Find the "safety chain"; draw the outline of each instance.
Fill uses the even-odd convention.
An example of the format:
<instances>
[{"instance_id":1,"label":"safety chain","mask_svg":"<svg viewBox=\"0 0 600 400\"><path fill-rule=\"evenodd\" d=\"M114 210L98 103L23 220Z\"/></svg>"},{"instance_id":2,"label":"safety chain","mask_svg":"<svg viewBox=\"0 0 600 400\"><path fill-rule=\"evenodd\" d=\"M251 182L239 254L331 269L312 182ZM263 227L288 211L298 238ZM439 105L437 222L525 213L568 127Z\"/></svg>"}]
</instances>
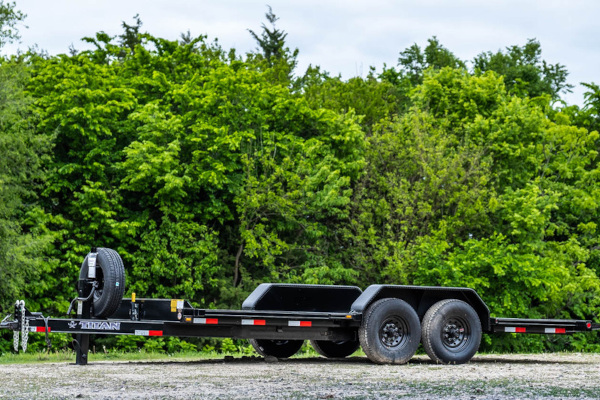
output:
<instances>
[{"instance_id":1,"label":"safety chain","mask_svg":"<svg viewBox=\"0 0 600 400\"><path fill-rule=\"evenodd\" d=\"M15 305L19 311L21 315L21 332L20 330L21 338L21 347L25 353L27 349L28 340L29 328L29 321L25 315L25 304L24 300L18 300ZM19 346L19 331L15 330L13 334L13 347L16 353L18 352Z\"/></svg>"},{"instance_id":2,"label":"safety chain","mask_svg":"<svg viewBox=\"0 0 600 400\"><path fill-rule=\"evenodd\" d=\"M16 353L17 351L18 353L19 343L19 331L17 330L15 330L13 334L13 347ZM15 313L20 307L21 301L17 300L16 304L15 305Z\"/></svg>"},{"instance_id":3,"label":"safety chain","mask_svg":"<svg viewBox=\"0 0 600 400\"><path fill-rule=\"evenodd\" d=\"M21 346L24 352L26 352L27 348L28 341L29 327L29 319L25 319L25 304L24 300L21 300L21 319L22 323L21 336Z\"/></svg>"},{"instance_id":4,"label":"safety chain","mask_svg":"<svg viewBox=\"0 0 600 400\"><path fill-rule=\"evenodd\" d=\"M15 330L13 334L13 347L16 353L17 351L18 353L19 343L19 331L17 330Z\"/></svg>"}]
</instances>

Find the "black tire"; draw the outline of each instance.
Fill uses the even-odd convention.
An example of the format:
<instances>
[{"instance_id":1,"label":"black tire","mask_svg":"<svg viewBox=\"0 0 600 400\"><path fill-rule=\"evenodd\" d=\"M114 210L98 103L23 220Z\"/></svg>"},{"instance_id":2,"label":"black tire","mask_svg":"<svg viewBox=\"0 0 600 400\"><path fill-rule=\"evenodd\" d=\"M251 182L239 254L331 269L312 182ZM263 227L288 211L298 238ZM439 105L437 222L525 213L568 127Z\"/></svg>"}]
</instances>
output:
<instances>
[{"instance_id":1,"label":"black tire","mask_svg":"<svg viewBox=\"0 0 600 400\"><path fill-rule=\"evenodd\" d=\"M344 358L354 353L360 346L359 340L330 341L316 340L311 340L310 342L313 348L321 355L328 358Z\"/></svg>"},{"instance_id":2,"label":"black tire","mask_svg":"<svg viewBox=\"0 0 600 400\"><path fill-rule=\"evenodd\" d=\"M418 316L414 309L403 300L392 298L386 298L377 301L370 306L365 313L359 331L359 340L363 350L370 360L379 364L405 364L413 357L420 343L421 329Z\"/></svg>"},{"instance_id":3,"label":"black tire","mask_svg":"<svg viewBox=\"0 0 600 400\"><path fill-rule=\"evenodd\" d=\"M302 340L279 340L257 339L249 339L250 344L253 346L257 353L264 357L272 356L278 358L289 358L298 352L302 346L304 341Z\"/></svg>"},{"instance_id":4,"label":"black tire","mask_svg":"<svg viewBox=\"0 0 600 400\"><path fill-rule=\"evenodd\" d=\"M93 300L93 316L99 318L105 318L109 317L116 312L120 305L125 291L125 275L123 261L117 252L111 249L105 248L97 248L96 271L96 278L98 285L94 293ZM88 275L88 256L86 256L80 271L80 279L86 279Z\"/></svg>"},{"instance_id":5,"label":"black tire","mask_svg":"<svg viewBox=\"0 0 600 400\"><path fill-rule=\"evenodd\" d=\"M481 341L482 331L480 320L476 312L470 305L463 301L455 299L447 299L434 304L426 313L422 322L422 342L425 350L431 359L437 363L450 364L460 364L468 362L478 350Z\"/></svg>"}]
</instances>

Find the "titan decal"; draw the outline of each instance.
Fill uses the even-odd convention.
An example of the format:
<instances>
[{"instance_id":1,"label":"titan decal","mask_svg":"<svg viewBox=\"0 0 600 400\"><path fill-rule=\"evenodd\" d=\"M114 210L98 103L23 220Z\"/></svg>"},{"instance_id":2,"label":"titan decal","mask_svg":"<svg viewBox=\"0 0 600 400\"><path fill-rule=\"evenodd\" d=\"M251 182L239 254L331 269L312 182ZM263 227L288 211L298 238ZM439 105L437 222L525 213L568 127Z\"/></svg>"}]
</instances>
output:
<instances>
[{"instance_id":1,"label":"titan decal","mask_svg":"<svg viewBox=\"0 0 600 400\"><path fill-rule=\"evenodd\" d=\"M95 321L82 321L78 322L74 321L69 321L69 328L74 329L78 326L83 330L103 330L108 331L113 330L115 331L120 330L120 322Z\"/></svg>"}]
</instances>

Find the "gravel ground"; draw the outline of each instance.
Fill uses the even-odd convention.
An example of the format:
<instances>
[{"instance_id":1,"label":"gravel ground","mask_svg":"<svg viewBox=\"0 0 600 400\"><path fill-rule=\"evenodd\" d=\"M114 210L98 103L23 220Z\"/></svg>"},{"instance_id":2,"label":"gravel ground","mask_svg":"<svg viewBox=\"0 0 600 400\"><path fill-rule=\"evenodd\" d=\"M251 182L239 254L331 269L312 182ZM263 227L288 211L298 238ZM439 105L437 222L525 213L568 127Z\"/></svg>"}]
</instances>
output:
<instances>
[{"instance_id":1,"label":"gravel ground","mask_svg":"<svg viewBox=\"0 0 600 400\"><path fill-rule=\"evenodd\" d=\"M365 357L354 357L344 360L330 360L322 358L302 358L267 362L261 358L228 358L216 360L159 362L93 362L86 366L78 366L67 363L41 363L18 365L0 365L0 399L7 399L210 399L289 399L306 398L329 399L380 399L399 398L424 399L600 399L600 354L560 354L510 355L478 355L468 364L456 366L434 365L426 356L417 356L407 365L395 366L371 364Z\"/></svg>"}]
</instances>

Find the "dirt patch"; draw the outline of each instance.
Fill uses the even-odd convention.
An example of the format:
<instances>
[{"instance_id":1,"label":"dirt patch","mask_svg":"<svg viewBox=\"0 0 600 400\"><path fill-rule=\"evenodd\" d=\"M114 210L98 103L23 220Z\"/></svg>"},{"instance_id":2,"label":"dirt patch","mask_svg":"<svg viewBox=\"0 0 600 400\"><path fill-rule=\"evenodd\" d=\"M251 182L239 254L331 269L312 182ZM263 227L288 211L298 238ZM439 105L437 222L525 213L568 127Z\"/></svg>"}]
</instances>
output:
<instances>
[{"instance_id":1,"label":"dirt patch","mask_svg":"<svg viewBox=\"0 0 600 400\"><path fill-rule=\"evenodd\" d=\"M394 366L373 364L363 357L354 357L344 360L330 360L322 358L295 359L266 362L261 358L160 362L94 362L84 367L66 363L11 365L0 365L0 398L13 399L41 398L46 399L202 399L209 398L232 399L285 399L308 398L335 399L365 398L372 399L404 398L419 399L514 399L529 398L560 399L597 399L600 395L600 354L489 355L477 356L468 364L456 366L435 365L425 356L416 356L408 365Z\"/></svg>"}]
</instances>

